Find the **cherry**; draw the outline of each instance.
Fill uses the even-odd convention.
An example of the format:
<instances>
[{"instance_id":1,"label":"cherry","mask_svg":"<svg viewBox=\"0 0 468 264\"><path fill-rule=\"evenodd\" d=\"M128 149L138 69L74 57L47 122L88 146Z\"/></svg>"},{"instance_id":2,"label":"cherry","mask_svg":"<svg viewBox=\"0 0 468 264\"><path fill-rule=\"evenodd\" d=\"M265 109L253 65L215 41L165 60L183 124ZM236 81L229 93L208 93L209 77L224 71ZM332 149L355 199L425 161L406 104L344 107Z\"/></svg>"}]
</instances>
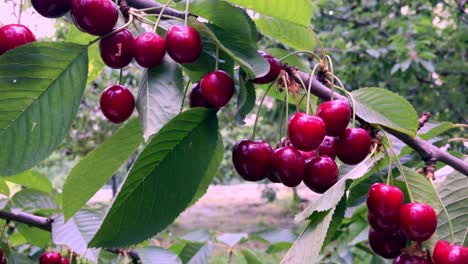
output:
<instances>
[{"instance_id":1,"label":"cherry","mask_svg":"<svg viewBox=\"0 0 468 264\"><path fill-rule=\"evenodd\" d=\"M159 64L160 64L166 52L166 46L165 41L162 37L157 34L150 32L146 32L137 37L134 42L134 56L138 64L142 67L146 68L150 68L154 67Z\"/></svg>"},{"instance_id":2,"label":"cherry","mask_svg":"<svg viewBox=\"0 0 468 264\"><path fill-rule=\"evenodd\" d=\"M425 258L416 256L412 256L405 254L400 254L393 262L393 264L429 264L429 263Z\"/></svg>"},{"instance_id":3,"label":"cherry","mask_svg":"<svg viewBox=\"0 0 468 264\"><path fill-rule=\"evenodd\" d=\"M375 253L385 258L389 259L397 257L400 253L401 249L405 247L406 241L405 237L401 234L400 230L393 233L385 233L379 232L371 228L369 232L368 238L370 246Z\"/></svg>"},{"instance_id":4,"label":"cherry","mask_svg":"<svg viewBox=\"0 0 468 264\"><path fill-rule=\"evenodd\" d=\"M72 4L72 0L31 0L32 5L35 10L41 15L48 18L56 18L60 17L64 15L68 12L70 11Z\"/></svg>"},{"instance_id":5,"label":"cherry","mask_svg":"<svg viewBox=\"0 0 468 264\"><path fill-rule=\"evenodd\" d=\"M270 66L270 69L268 73L261 77L255 78L252 82L259 84L265 84L273 82L279 75L281 71L281 65L279 61L274 57L266 52L262 51L259 51L259 54L265 58L268 62Z\"/></svg>"},{"instance_id":6,"label":"cherry","mask_svg":"<svg viewBox=\"0 0 468 264\"><path fill-rule=\"evenodd\" d=\"M189 95L189 101L190 107L194 108L195 107L202 107L211 108L211 107L207 101L206 101L204 96L201 91L199 82L198 82L193 85L192 84L192 89Z\"/></svg>"},{"instance_id":7,"label":"cherry","mask_svg":"<svg viewBox=\"0 0 468 264\"><path fill-rule=\"evenodd\" d=\"M310 159L316 156L316 152L315 150L309 151L304 151L298 150L301 154L303 158L306 162ZM293 146L289 140L285 137L283 137L280 141L280 143L276 145L276 148L285 147L285 146L292 147L294 147Z\"/></svg>"},{"instance_id":8,"label":"cherry","mask_svg":"<svg viewBox=\"0 0 468 264\"><path fill-rule=\"evenodd\" d=\"M336 158L336 145L335 138L329 136L325 136L318 149L319 149L319 154L322 155L326 155L334 159Z\"/></svg>"},{"instance_id":9,"label":"cherry","mask_svg":"<svg viewBox=\"0 0 468 264\"><path fill-rule=\"evenodd\" d=\"M374 183L370 188L368 192L367 199L367 206L370 213L379 218L389 218L387 219L383 219L388 221L394 219L399 223L399 215L400 209L403 204L404 198L403 193L398 187L392 186L387 185L382 183Z\"/></svg>"},{"instance_id":10,"label":"cherry","mask_svg":"<svg viewBox=\"0 0 468 264\"><path fill-rule=\"evenodd\" d=\"M2 256L0 260L0 264L7 264L8 260L7 260L6 256Z\"/></svg>"},{"instance_id":11,"label":"cherry","mask_svg":"<svg viewBox=\"0 0 468 264\"><path fill-rule=\"evenodd\" d=\"M93 35L102 36L112 31L117 22L118 18L118 10L116 5L110 0L72 0L71 16L75 24L81 31L86 32Z\"/></svg>"},{"instance_id":12,"label":"cherry","mask_svg":"<svg viewBox=\"0 0 468 264\"><path fill-rule=\"evenodd\" d=\"M320 117L310 115L303 113L298 112L293 115L290 119L288 124L288 128L289 138L294 147L300 150L305 151L311 151L315 149L320 145L324 138L326 129L325 124Z\"/></svg>"},{"instance_id":13,"label":"cherry","mask_svg":"<svg viewBox=\"0 0 468 264\"><path fill-rule=\"evenodd\" d=\"M230 75L225 72L220 70L216 70L205 75L200 82L201 91L204 96L206 101L213 107L218 108L225 106L231 98L234 92L234 82Z\"/></svg>"},{"instance_id":14,"label":"cherry","mask_svg":"<svg viewBox=\"0 0 468 264\"><path fill-rule=\"evenodd\" d=\"M435 264L464 264L468 263L468 247L465 247L457 245L452 245L447 241L443 240L439 240L436 244L434 249L432 258L433 258Z\"/></svg>"},{"instance_id":15,"label":"cherry","mask_svg":"<svg viewBox=\"0 0 468 264\"><path fill-rule=\"evenodd\" d=\"M133 94L125 87L120 85L113 85L106 88L103 92L100 99L100 104L101 110L106 118L115 123L120 123L128 119L131 115L135 107L135 102Z\"/></svg>"},{"instance_id":16,"label":"cherry","mask_svg":"<svg viewBox=\"0 0 468 264\"><path fill-rule=\"evenodd\" d=\"M370 151L371 143L371 138L366 130L359 128L347 128L343 132L338 139L336 143L336 152L338 157L343 163L351 165L355 165L363 161Z\"/></svg>"},{"instance_id":17,"label":"cherry","mask_svg":"<svg viewBox=\"0 0 468 264\"><path fill-rule=\"evenodd\" d=\"M267 177L270 182L277 183L281 183L281 180L271 171L270 171L267 176Z\"/></svg>"},{"instance_id":18,"label":"cherry","mask_svg":"<svg viewBox=\"0 0 468 264\"><path fill-rule=\"evenodd\" d=\"M62 258L61 260L61 264L70 264L69 260L66 258Z\"/></svg>"},{"instance_id":19,"label":"cherry","mask_svg":"<svg viewBox=\"0 0 468 264\"><path fill-rule=\"evenodd\" d=\"M316 157L316 152L315 150L311 151L304 151L298 150L301 154L303 158L306 162L307 164L307 161L311 160L312 158Z\"/></svg>"},{"instance_id":20,"label":"cherry","mask_svg":"<svg viewBox=\"0 0 468 264\"><path fill-rule=\"evenodd\" d=\"M126 29L124 29L116 33L101 40L99 45L100 53L101 57L106 65L112 68L118 69L122 68L126 66L130 63L133 58L133 53L134 41L132 33Z\"/></svg>"},{"instance_id":21,"label":"cherry","mask_svg":"<svg viewBox=\"0 0 468 264\"><path fill-rule=\"evenodd\" d=\"M272 170L275 176L280 179L283 184L288 187L295 187L299 185L303 179L305 174L306 165L304 160L301 154L298 150L293 147L283 147L276 149L273 153L271 162L272 166Z\"/></svg>"},{"instance_id":22,"label":"cherry","mask_svg":"<svg viewBox=\"0 0 468 264\"><path fill-rule=\"evenodd\" d=\"M233 149L232 158L235 169L242 178L247 181L259 181L264 179L267 177L271 167L271 161L272 149L268 143L262 140L254 141L243 139L236 143Z\"/></svg>"},{"instance_id":23,"label":"cherry","mask_svg":"<svg viewBox=\"0 0 468 264\"><path fill-rule=\"evenodd\" d=\"M44 252L40 257L40 264L61 264L61 260L62 258L60 254L60 253L52 251L53 252Z\"/></svg>"},{"instance_id":24,"label":"cherry","mask_svg":"<svg viewBox=\"0 0 468 264\"><path fill-rule=\"evenodd\" d=\"M10 24L0 27L0 56L7 51L30 42L34 42L36 39L34 35L30 30L30 29L23 25L19 24Z\"/></svg>"},{"instance_id":25,"label":"cherry","mask_svg":"<svg viewBox=\"0 0 468 264\"><path fill-rule=\"evenodd\" d=\"M382 218L376 216L370 212L369 211L367 216L369 224L373 229L377 231L386 233L390 233L394 232L399 229L399 214L394 216Z\"/></svg>"},{"instance_id":26,"label":"cherry","mask_svg":"<svg viewBox=\"0 0 468 264\"><path fill-rule=\"evenodd\" d=\"M337 166L334 160L328 156L319 156L311 159L307 164L306 172L303 181L306 186L313 191L317 193L323 193L331 187L338 181L339 171Z\"/></svg>"},{"instance_id":27,"label":"cherry","mask_svg":"<svg viewBox=\"0 0 468 264\"><path fill-rule=\"evenodd\" d=\"M409 203L404 205L400 209L400 227L405 236L409 239L414 241L421 242L426 240L430 238L435 231L437 226L437 216L433 208L429 205L421 203Z\"/></svg>"},{"instance_id":28,"label":"cherry","mask_svg":"<svg viewBox=\"0 0 468 264\"><path fill-rule=\"evenodd\" d=\"M348 102L345 100L335 100L331 101L325 102L319 105L317 109L317 116L322 118L326 125L326 135L333 136L340 136L342 132L346 129L351 117L351 109Z\"/></svg>"},{"instance_id":29,"label":"cherry","mask_svg":"<svg viewBox=\"0 0 468 264\"><path fill-rule=\"evenodd\" d=\"M201 40L200 35L196 30L189 26L173 25L167 32L165 38L167 46L167 51L171 58L175 61L179 63L189 63L193 62L200 56L202 49L202 44Z\"/></svg>"}]
</instances>

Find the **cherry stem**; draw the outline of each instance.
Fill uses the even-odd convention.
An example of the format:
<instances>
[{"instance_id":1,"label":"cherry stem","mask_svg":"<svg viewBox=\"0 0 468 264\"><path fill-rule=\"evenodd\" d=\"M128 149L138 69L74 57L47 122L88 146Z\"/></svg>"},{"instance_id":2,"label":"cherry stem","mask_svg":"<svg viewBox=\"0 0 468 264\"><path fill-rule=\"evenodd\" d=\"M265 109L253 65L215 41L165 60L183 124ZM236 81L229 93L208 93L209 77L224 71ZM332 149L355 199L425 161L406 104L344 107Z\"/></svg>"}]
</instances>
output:
<instances>
[{"instance_id":1,"label":"cherry stem","mask_svg":"<svg viewBox=\"0 0 468 264\"><path fill-rule=\"evenodd\" d=\"M132 23L134 18L133 13L130 13L129 15L129 19L127 23L126 23L122 26L115 30L97 38L89 42L88 46L90 46L100 40L110 36L117 33L126 28Z\"/></svg>"},{"instance_id":2,"label":"cherry stem","mask_svg":"<svg viewBox=\"0 0 468 264\"><path fill-rule=\"evenodd\" d=\"M288 137L288 121L289 117L288 112L289 105L288 96L289 92L287 82L285 77L283 74L282 78L283 82L284 82L286 95L285 96L285 122L286 120L285 127L285 136Z\"/></svg>"},{"instance_id":3,"label":"cherry stem","mask_svg":"<svg viewBox=\"0 0 468 264\"><path fill-rule=\"evenodd\" d=\"M347 97L351 100L353 113L352 118L352 127L355 128L356 119L355 106L355 102L354 98L351 93L344 88L339 86L333 85L336 89L337 88L345 93Z\"/></svg>"},{"instance_id":4,"label":"cherry stem","mask_svg":"<svg viewBox=\"0 0 468 264\"><path fill-rule=\"evenodd\" d=\"M122 75L123 69L120 69L119 76L119 85L123 84L122 83Z\"/></svg>"},{"instance_id":5,"label":"cherry stem","mask_svg":"<svg viewBox=\"0 0 468 264\"><path fill-rule=\"evenodd\" d=\"M279 61L282 61L294 55L301 54L307 54L311 55L318 60L320 60L320 57L315 53L311 51L302 50L300 51L296 51L289 54L279 59Z\"/></svg>"},{"instance_id":6,"label":"cherry stem","mask_svg":"<svg viewBox=\"0 0 468 264\"><path fill-rule=\"evenodd\" d=\"M219 48L220 47L216 46L216 57L215 66L215 70L218 70L219 64Z\"/></svg>"},{"instance_id":7,"label":"cherry stem","mask_svg":"<svg viewBox=\"0 0 468 264\"><path fill-rule=\"evenodd\" d=\"M442 200L432 179L429 179L430 182L435 192L439 202L445 215L446 215L450 233L450 242L453 243L454 243L454 231L452 223L450 217L444 204Z\"/></svg>"},{"instance_id":8,"label":"cherry stem","mask_svg":"<svg viewBox=\"0 0 468 264\"><path fill-rule=\"evenodd\" d=\"M281 109L280 114L280 119L279 134L279 142L281 142L283 130L283 115L284 113L283 108L283 104L280 109Z\"/></svg>"},{"instance_id":9,"label":"cherry stem","mask_svg":"<svg viewBox=\"0 0 468 264\"><path fill-rule=\"evenodd\" d=\"M155 24L152 32L155 33L156 31L162 16L164 12L167 7L172 1L173 0L168 0L164 5L161 10L159 14L158 18Z\"/></svg>"},{"instance_id":10,"label":"cherry stem","mask_svg":"<svg viewBox=\"0 0 468 264\"><path fill-rule=\"evenodd\" d=\"M5 229L8 223L9 222L5 221L5 225L4 223L1 233L1 236L0 241L3 241L4 236L5 232Z\"/></svg>"},{"instance_id":11,"label":"cherry stem","mask_svg":"<svg viewBox=\"0 0 468 264\"><path fill-rule=\"evenodd\" d=\"M188 20L189 8L190 0L186 0L185 15L185 21L184 19L185 26L187 26Z\"/></svg>"},{"instance_id":12,"label":"cherry stem","mask_svg":"<svg viewBox=\"0 0 468 264\"><path fill-rule=\"evenodd\" d=\"M320 40L320 39L315 33L311 28L310 30L310 25L308 29L311 32L318 43L320 47L323 58L324 57L326 56L326 52L321 41Z\"/></svg>"},{"instance_id":13,"label":"cherry stem","mask_svg":"<svg viewBox=\"0 0 468 264\"><path fill-rule=\"evenodd\" d=\"M191 84L191 81L189 80L186 85L185 87L183 96L180 108L180 111L178 112L182 112L185 101L185 99L187 95L188 89Z\"/></svg>"},{"instance_id":14,"label":"cherry stem","mask_svg":"<svg viewBox=\"0 0 468 264\"><path fill-rule=\"evenodd\" d=\"M22 23L21 22L22 11L23 7L22 9L23 5L23 0L20 0L19 8L18 19L18 24Z\"/></svg>"},{"instance_id":15,"label":"cherry stem","mask_svg":"<svg viewBox=\"0 0 468 264\"><path fill-rule=\"evenodd\" d=\"M307 90L307 104L306 113L309 114L310 100L311 93L310 93L312 81L313 76L314 76L317 69L318 64L316 64L313 69L309 76L309 80ZM302 78L298 78L302 81L300 82L303 83ZM305 89L305 86L304 87Z\"/></svg>"},{"instance_id":16,"label":"cherry stem","mask_svg":"<svg viewBox=\"0 0 468 264\"><path fill-rule=\"evenodd\" d=\"M267 88L265 91L265 92L262 97L258 108L257 111L255 119L254 124L252 135L252 140L255 140L257 124L259 119L261 109L263 105L265 99L270 90L274 83L271 83Z\"/></svg>"},{"instance_id":17,"label":"cherry stem","mask_svg":"<svg viewBox=\"0 0 468 264\"><path fill-rule=\"evenodd\" d=\"M467 128L468 128L468 124L455 124L454 127Z\"/></svg>"},{"instance_id":18,"label":"cherry stem","mask_svg":"<svg viewBox=\"0 0 468 264\"><path fill-rule=\"evenodd\" d=\"M389 160L387 176L386 183L387 185L391 185L393 183L392 178L392 160L391 156L386 148L386 153Z\"/></svg>"},{"instance_id":19,"label":"cherry stem","mask_svg":"<svg viewBox=\"0 0 468 264\"><path fill-rule=\"evenodd\" d=\"M335 79L333 63L331 57L328 55L326 55L325 58L325 60L327 64L330 69L331 75L332 73L331 79L332 80L330 80L332 84L334 84L334 79ZM333 92L331 95L331 100L333 100ZM332 93L333 91L333 85L332 86Z\"/></svg>"}]
</instances>

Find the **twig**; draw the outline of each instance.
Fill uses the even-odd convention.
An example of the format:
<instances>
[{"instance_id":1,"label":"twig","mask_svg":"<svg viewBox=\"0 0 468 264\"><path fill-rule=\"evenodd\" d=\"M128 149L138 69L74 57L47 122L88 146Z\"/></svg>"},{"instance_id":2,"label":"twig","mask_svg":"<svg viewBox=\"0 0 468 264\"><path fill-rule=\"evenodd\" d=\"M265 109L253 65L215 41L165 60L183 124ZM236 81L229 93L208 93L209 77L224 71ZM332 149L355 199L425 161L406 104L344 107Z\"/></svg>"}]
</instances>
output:
<instances>
[{"instance_id":1,"label":"twig","mask_svg":"<svg viewBox=\"0 0 468 264\"><path fill-rule=\"evenodd\" d=\"M431 113L429 112L423 112L422 116L418 119L418 130L420 130L430 118L431 117Z\"/></svg>"}]
</instances>

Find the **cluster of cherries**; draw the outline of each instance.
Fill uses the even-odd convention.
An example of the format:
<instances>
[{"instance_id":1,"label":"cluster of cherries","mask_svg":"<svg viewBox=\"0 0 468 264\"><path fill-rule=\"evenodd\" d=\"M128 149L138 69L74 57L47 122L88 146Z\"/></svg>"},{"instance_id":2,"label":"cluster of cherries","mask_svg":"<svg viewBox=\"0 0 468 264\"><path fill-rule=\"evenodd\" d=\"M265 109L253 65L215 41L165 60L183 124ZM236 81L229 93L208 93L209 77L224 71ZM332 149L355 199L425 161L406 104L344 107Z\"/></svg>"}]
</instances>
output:
<instances>
[{"instance_id":1,"label":"cluster of cherries","mask_svg":"<svg viewBox=\"0 0 468 264\"><path fill-rule=\"evenodd\" d=\"M53 251L49 251L51 252L45 252L40 256L39 261L40 264L68 264L70 263L68 259L67 258L63 258L60 253Z\"/></svg>"},{"instance_id":2,"label":"cluster of cherries","mask_svg":"<svg viewBox=\"0 0 468 264\"><path fill-rule=\"evenodd\" d=\"M422 264L429 263L442 264L457 264L468 263L468 249L461 246L452 245L445 241L441 240L437 242L432 259L418 251L413 254L408 251L402 253L402 249L406 247L407 239L414 241L419 245L430 238L437 228L437 215L433 208L429 205L415 202L404 204L404 196L402 191L397 187L380 183L376 183L369 189L367 198L368 216L368 221L371 228L368 237L370 246L375 253L385 258L390 259L395 258L393 264Z\"/></svg>"}]
</instances>

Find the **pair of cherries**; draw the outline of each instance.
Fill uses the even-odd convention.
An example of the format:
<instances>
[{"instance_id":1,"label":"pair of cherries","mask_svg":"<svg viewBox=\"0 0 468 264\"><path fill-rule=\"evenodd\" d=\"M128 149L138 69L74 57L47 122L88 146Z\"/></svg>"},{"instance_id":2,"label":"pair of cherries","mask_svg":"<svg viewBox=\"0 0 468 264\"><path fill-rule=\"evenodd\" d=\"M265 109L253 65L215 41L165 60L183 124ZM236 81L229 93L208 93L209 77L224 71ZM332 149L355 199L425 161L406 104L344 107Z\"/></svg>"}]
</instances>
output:
<instances>
[{"instance_id":1,"label":"pair of cherries","mask_svg":"<svg viewBox=\"0 0 468 264\"><path fill-rule=\"evenodd\" d=\"M45 252L40 256L39 261L40 264L68 264L70 263L68 259L62 257L60 253L53 251L49 251L51 252Z\"/></svg>"}]
</instances>

